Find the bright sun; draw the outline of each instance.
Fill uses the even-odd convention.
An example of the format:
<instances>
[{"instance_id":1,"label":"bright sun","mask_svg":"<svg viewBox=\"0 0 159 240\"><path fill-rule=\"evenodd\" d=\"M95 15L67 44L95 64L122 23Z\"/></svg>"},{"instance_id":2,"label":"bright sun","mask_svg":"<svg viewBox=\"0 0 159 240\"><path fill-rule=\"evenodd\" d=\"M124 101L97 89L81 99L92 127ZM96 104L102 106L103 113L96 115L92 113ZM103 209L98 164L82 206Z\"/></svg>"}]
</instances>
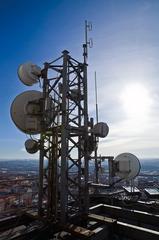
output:
<instances>
[{"instance_id":1,"label":"bright sun","mask_svg":"<svg viewBox=\"0 0 159 240\"><path fill-rule=\"evenodd\" d=\"M148 89L147 90L145 86L135 83L137 84L131 84L125 87L121 95L121 99L123 104L123 106L129 118L145 118L148 114L150 109L151 101L151 100Z\"/></svg>"}]
</instances>

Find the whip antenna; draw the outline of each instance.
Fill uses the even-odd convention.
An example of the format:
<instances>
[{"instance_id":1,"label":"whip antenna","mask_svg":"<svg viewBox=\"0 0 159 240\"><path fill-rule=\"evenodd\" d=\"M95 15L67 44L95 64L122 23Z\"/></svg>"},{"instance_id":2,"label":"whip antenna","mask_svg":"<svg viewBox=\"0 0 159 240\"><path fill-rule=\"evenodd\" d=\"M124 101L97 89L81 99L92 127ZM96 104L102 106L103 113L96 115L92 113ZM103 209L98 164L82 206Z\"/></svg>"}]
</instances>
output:
<instances>
[{"instance_id":1,"label":"whip antenna","mask_svg":"<svg viewBox=\"0 0 159 240\"><path fill-rule=\"evenodd\" d=\"M95 94L96 108L96 121L98 124L98 102L97 89L97 84L96 71L95 72Z\"/></svg>"}]
</instances>

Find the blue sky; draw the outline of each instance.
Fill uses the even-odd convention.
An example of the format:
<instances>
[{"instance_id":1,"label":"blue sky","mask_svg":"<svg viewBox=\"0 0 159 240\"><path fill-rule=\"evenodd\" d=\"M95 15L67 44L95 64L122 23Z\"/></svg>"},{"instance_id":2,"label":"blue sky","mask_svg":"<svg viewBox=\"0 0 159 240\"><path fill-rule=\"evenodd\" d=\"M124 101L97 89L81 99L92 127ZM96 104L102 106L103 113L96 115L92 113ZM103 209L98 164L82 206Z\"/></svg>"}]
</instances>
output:
<instances>
[{"instance_id":1,"label":"blue sky","mask_svg":"<svg viewBox=\"0 0 159 240\"><path fill-rule=\"evenodd\" d=\"M159 0L62 0L47 0L43 1L39 0L29 0L25 1L17 0L6 0L0 2L0 22L1 26L0 49L0 72L1 76L0 105L0 158L34 158L34 156L27 154L24 150L24 143L26 136L15 127L10 117L10 106L15 96L22 92L30 89L23 85L19 80L17 74L17 67L24 62L31 61L41 66L45 61L49 61L59 56L64 49L69 50L71 55L75 58L82 60L82 45L84 38L84 20L90 20L93 24L93 30L88 34L93 38L94 46L89 52L89 68L88 72L89 100L89 110L90 116L95 116L94 72L96 69L98 86L99 120L107 122L110 128L110 132L107 138L102 140L99 149L99 153L106 155L116 155L122 152L131 152L135 154L140 158L147 157L159 157L159 136L158 132L159 126L159 16Z\"/></svg>"}]
</instances>

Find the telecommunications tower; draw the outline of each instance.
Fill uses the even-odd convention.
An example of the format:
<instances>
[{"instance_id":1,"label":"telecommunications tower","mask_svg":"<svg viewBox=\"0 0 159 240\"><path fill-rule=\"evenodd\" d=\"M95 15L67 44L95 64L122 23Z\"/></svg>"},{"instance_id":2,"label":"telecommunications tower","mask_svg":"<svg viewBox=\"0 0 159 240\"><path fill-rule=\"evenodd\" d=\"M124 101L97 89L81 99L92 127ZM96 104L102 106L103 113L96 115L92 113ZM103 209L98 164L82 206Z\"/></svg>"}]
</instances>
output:
<instances>
[{"instance_id":1,"label":"telecommunications tower","mask_svg":"<svg viewBox=\"0 0 159 240\"><path fill-rule=\"evenodd\" d=\"M38 212L39 216L45 216L53 222L58 222L64 224L75 217L80 219L83 215L87 215L89 206L89 193L88 184L89 164L90 156L96 148L97 138L106 136L109 130L106 123L100 122L94 125L93 120L88 117L87 82L87 67L88 47L92 41L87 39L87 32L91 29L91 25L85 22L85 43L83 46L83 56L84 58L82 63L70 56L68 51L64 50L61 56L50 62L45 62L42 69L36 65L29 63L21 64L18 70L18 74L21 81L26 85L31 86L41 81L42 85L42 91L27 91L17 96L13 102L11 108L11 115L14 122L19 129L31 136L25 143L26 150L30 153L34 153L39 151L39 191ZM39 134L39 139L34 139L34 134Z\"/></svg>"}]
</instances>

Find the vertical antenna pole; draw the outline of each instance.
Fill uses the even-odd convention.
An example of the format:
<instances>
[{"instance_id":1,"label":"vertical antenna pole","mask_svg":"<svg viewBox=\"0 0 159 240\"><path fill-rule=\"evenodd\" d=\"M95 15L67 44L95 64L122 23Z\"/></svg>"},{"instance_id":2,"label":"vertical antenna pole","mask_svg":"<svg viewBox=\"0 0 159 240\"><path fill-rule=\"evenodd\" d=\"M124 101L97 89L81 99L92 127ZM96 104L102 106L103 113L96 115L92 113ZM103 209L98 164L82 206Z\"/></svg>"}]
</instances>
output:
<instances>
[{"instance_id":1,"label":"vertical antenna pole","mask_svg":"<svg viewBox=\"0 0 159 240\"><path fill-rule=\"evenodd\" d=\"M87 44L88 41L87 36L87 20L85 20L85 43Z\"/></svg>"},{"instance_id":2,"label":"vertical antenna pole","mask_svg":"<svg viewBox=\"0 0 159 240\"><path fill-rule=\"evenodd\" d=\"M96 145L95 152L95 182L98 183L99 183L99 176L98 171L99 173L98 158L97 148L98 148ZM98 105L97 90L97 85L96 74L96 70L95 72L95 94L96 108L96 123L98 123ZM96 144L98 144L98 139L96 136L95 141L96 139Z\"/></svg>"},{"instance_id":3,"label":"vertical antenna pole","mask_svg":"<svg viewBox=\"0 0 159 240\"><path fill-rule=\"evenodd\" d=\"M96 121L98 124L98 102L97 89L97 85L96 74L96 70L95 72L95 92L96 106Z\"/></svg>"},{"instance_id":4,"label":"vertical antenna pole","mask_svg":"<svg viewBox=\"0 0 159 240\"><path fill-rule=\"evenodd\" d=\"M87 87L87 66L88 48L87 34L88 28L87 21L85 21L85 43L83 44L83 48L84 64L83 81L84 100L84 125L85 131L84 138L87 143L88 141L88 110ZM84 189L84 209L85 214L89 213L88 212L89 206L89 200L88 177L88 162L89 156L88 149L86 149L84 153Z\"/></svg>"}]
</instances>

